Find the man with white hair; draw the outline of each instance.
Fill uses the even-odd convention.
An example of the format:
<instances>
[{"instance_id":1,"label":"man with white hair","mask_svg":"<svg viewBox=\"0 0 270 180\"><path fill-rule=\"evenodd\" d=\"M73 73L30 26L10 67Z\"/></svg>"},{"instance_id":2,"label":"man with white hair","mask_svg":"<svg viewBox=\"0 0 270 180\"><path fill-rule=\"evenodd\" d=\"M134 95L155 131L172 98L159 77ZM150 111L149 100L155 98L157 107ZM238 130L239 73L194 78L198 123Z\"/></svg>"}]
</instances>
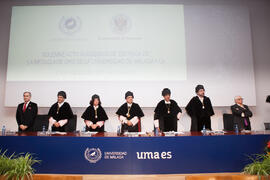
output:
<instances>
[{"instance_id":1,"label":"man with white hair","mask_svg":"<svg viewBox=\"0 0 270 180\"><path fill-rule=\"evenodd\" d=\"M236 96L234 100L235 100L235 105L231 106L232 113L234 117L234 124L237 124L240 131L241 130L251 130L251 127L249 118L252 117L253 114L252 113L249 109L248 106L243 104L243 98L240 96Z\"/></svg>"},{"instance_id":2,"label":"man with white hair","mask_svg":"<svg viewBox=\"0 0 270 180\"><path fill-rule=\"evenodd\" d=\"M29 132L34 131L34 123L38 112L38 108L37 104L31 101L31 92L24 92L23 95L23 100L24 102L18 105L16 114L16 118L18 125L18 131Z\"/></svg>"}]
</instances>

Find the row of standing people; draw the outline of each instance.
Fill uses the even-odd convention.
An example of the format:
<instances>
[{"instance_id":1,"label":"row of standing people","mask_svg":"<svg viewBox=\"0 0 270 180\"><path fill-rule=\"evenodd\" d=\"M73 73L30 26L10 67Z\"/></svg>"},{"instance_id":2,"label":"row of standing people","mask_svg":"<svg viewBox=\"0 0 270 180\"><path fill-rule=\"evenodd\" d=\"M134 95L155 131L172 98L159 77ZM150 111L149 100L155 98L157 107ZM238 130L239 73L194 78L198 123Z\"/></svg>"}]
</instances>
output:
<instances>
[{"instance_id":1,"label":"row of standing people","mask_svg":"<svg viewBox=\"0 0 270 180\"><path fill-rule=\"evenodd\" d=\"M205 95L205 90L203 85L197 85L195 89L196 95L190 100L185 109L187 113L191 118L191 131L200 131L204 128L211 130L211 118L214 114L214 112L210 98ZM182 111L177 102L171 99L171 90L165 87L162 91L163 100L158 103L154 111L154 127L163 132L170 131L177 131L177 121L181 118ZM138 103L133 102L134 96L132 92L128 91L125 95L126 102L121 106L118 109L116 113L122 126L122 131L135 132L140 132L141 123L141 118L145 115ZM49 117L49 127L54 131L64 132L68 121L73 117L73 113L69 103L66 102L67 95L63 90L57 93L57 102L52 105L48 113ZM90 104L81 116L85 123L86 127L86 131L91 131L104 132L104 125L108 117L103 107L102 108L100 97L96 94L91 97ZM16 116L19 131L34 131L34 122L38 113L38 108L37 104L31 101L31 92L26 92L23 94L24 98L24 103L18 104ZM240 130L244 129L249 130L251 129L249 117L252 117L252 113L249 109L248 106L243 104L243 98L239 96L235 96L235 104L231 108L234 118L234 123L238 124Z\"/></svg>"}]
</instances>

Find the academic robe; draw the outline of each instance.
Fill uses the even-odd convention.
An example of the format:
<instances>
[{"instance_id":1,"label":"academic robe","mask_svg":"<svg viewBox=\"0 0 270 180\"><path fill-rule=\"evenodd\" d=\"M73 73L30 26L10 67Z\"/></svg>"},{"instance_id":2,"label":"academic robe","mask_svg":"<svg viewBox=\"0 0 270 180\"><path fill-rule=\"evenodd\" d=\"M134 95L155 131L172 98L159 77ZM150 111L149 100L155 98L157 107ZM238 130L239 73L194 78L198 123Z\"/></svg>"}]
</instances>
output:
<instances>
[{"instance_id":1,"label":"academic robe","mask_svg":"<svg viewBox=\"0 0 270 180\"><path fill-rule=\"evenodd\" d=\"M269 103L270 103L270 95L268 96L267 97L266 102Z\"/></svg>"},{"instance_id":2,"label":"academic robe","mask_svg":"<svg viewBox=\"0 0 270 180\"><path fill-rule=\"evenodd\" d=\"M209 97L204 96L203 103L201 101L198 96L194 96L196 97L193 97L185 108L188 114L191 118L191 131L200 131L204 128L202 127L205 126L205 128L211 130L211 116L215 114L214 113L213 108Z\"/></svg>"},{"instance_id":3,"label":"academic robe","mask_svg":"<svg viewBox=\"0 0 270 180\"><path fill-rule=\"evenodd\" d=\"M73 117L73 113L71 108L70 106L67 102L63 102L65 103L59 108L58 114L57 111L58 107L58 103L53 104L50 109L48 115L54 119L58 122L58 121L66 119L68 120L72 118ZM64 126L60 127L58 127L58 128L53 125L52 127L52 131L57 131L64 132L66 131L66 127L68 123L67 122Z\"/></svg>"},{"instance_id":4,"label":"academic robe","mask_svg":"<svg viewBox=\"0 0 270 180\"><path fill-rule=\"evenodd\" d=\"M177 119L178 121L177 115L178 113L182 113L182 111L181 109L176 102L177 101L171 100L170 99L170 104L166 104L164 100L161 100L157 105L154 111L155 112L154 116L154 120L159 120L159 126L160 130L164 132L171 131L177 131Z\"/></svg>"},{"instance_id":5,"label":"academic robe","mask_svg":"<svg viewBox=\"0 0 270 180\"><path fill-rule=\"evenodd\" d=\"M82 117L82 119L90 121L94 124L95 124L99 121L104 121L108 120L108 117L105 111L102 106L99 105L97 109L97 116L95 115L95 111L94 107L90 105L85 111L81 117ZM86 131L91 131L104 132L104 127L105 123L102 127L97 127L96 129L92 129L91 127L86 126Z\"/></svg>"},{"instance_id":6,"label":"academic robe","mask_svg":"<svg viewBox=\"0 0 270 180\"><path fill-rule=\"evenodd\" d=\"M251 130L251 127L249 118L252 117L253 114L252 113L249 109L247 105L244 105L243 104L244 108L236 104L232 106L231 107L232 112L234 119L234 124L237 124L239 129L239 130L243 130L243 129L247 130Z\"/></svg>"},{"instance_id":7,"label":"academic robe","mask_svg":"<svg viewBox=\"0 0 270 180\"><path fill-rule=\"evenodd\" d=\"M125 103L117 110L116 114L119 116L123 116L127 118L127 120L130 120L136 116L140 119L140 118L144 116L144 114L142 110L138 104L134 103L132 103L130 110L130 115L131 116L127 117L128 109L128 105L129 104ZM126 131L131 132L139 132L141 127L140 128L140 123L137 123L137 124L133 126L128 126L125 122L122 126L121 130L122 132Z\"/></svg>"},{"instance_id":8,"label":"academic robe","mask_svg":"<svg viewBox=\"0 0 270 180\"><path fill-rule=\"evenodd\" d=\"M19 104L17 108L16 115L17 125L18 123L18 131L23 131L19 126L21 125L25 125L29 127L28 128L24 130L24 132L29 132L34 131L34 123L38 112L38 108L37 104L33 102L29 102L29 103L24 113L23 111L24 103Z\"/></svg>"}]
</instances>

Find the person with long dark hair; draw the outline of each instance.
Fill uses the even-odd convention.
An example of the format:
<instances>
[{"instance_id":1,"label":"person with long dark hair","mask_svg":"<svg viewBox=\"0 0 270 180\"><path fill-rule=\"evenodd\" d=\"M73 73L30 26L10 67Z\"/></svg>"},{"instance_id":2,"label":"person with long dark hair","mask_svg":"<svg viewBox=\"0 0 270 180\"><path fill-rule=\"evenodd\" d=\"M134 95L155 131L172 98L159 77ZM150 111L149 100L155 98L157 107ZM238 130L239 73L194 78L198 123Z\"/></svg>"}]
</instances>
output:
<instances>
[{"instance_id":1,"label":"person with long dark hair","mask_svg":"<svg viewBox=\"0 0 270 180\"><path fill-rule=\"evenodd\" d=\"M166 88L165 87L162 91L162 95L164 99L159 102L156 107L154 111L155 112L154 117L154 125L156 129L157 127L160 131L164 132L171 131L177 131L177 122L180 118L182 111L180 107L178 106L177 102L171 99L171 93L170 89Z\"/></svg>"},{"instance_id":2,"label":"person with long dark hair","mask_svg":"<svg viewBox=\"0 0 270 180\"><path fill-rule=\"evenodd\" d=\"M90 102L90 106L86 109L82 116L81 116L85 123L86 127L86 131L89 131L104 132L104 124L107 119L108 121L108 117L105 111L101 105L100 97L99 96L95 94L96 95L93 95Z\"/></svg>"}]
</instances>

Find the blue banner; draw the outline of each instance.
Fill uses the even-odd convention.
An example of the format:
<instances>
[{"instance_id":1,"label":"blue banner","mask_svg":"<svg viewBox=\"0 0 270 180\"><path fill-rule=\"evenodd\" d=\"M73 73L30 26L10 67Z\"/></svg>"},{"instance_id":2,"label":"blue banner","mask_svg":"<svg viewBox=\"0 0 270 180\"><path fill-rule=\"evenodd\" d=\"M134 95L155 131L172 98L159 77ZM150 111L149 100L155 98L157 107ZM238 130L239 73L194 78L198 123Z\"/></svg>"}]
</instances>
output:
<instances>
[{"instance_id":1,"label":"blue banner","mask_svg":"<svg viewBox=\"0 0 270 180\"><path fill-rule=\"evenodd\" d=\"M207 173L230 172L240 172L247 163L250 163L248 156L259 153L263 153L265 145L269 139L270 135L226 135L224 136L188 136L158 137L71 137L66 136L62 137L36 136L0 136L0 149L5 150L7 149L9 153L14 153L29 152L42 161L41 163L34 166L37 173L68 174L154 174Z\"/></svg>"}]
</instances>

